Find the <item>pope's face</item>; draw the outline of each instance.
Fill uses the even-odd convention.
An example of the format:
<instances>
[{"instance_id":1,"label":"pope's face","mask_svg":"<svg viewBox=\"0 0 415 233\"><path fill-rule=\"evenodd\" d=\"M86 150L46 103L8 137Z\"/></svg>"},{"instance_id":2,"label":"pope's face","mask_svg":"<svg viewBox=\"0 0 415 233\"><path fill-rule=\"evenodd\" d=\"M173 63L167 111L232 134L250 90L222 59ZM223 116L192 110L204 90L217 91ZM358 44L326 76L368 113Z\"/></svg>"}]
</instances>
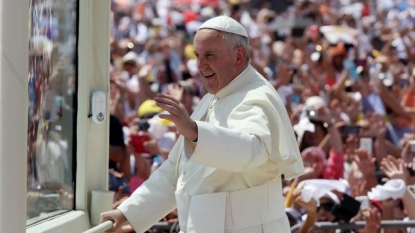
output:
<instances>
[{"instance_id":1,"label":"pope's face","mask_svg":"<svg viewBox=\"0 0 415 233\"><path fill-rule=\"evenodd\" d=\"M195 54L198 60L197 64L202 83L210 94L215 94L232 81L237 75L236 66L237 54L236 49L231 49L224 41L221 34L218 31L209 29L202 29L197 32L194 41L194 48Z\"/></svg>"}]
</instances>

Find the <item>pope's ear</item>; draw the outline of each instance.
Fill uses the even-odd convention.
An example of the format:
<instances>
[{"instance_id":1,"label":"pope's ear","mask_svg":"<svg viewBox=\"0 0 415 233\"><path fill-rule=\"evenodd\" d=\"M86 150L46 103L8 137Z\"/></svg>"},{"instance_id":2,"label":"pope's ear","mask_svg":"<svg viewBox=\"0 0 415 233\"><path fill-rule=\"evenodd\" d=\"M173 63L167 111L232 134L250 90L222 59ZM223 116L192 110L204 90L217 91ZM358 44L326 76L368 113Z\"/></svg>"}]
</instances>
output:
<instances>
[{"instance_id":1,"label":"pope's ear","mask_svg":"<svg viewBox=\"0 0 415 233\"><path fill-rule=\"evenodd\" d=\"M235 60L237 65L240 65L244 63L246 59L247 53L246 49L242 46L239 46L236 50L236 60Z\"/></svg>"}]
</instances>

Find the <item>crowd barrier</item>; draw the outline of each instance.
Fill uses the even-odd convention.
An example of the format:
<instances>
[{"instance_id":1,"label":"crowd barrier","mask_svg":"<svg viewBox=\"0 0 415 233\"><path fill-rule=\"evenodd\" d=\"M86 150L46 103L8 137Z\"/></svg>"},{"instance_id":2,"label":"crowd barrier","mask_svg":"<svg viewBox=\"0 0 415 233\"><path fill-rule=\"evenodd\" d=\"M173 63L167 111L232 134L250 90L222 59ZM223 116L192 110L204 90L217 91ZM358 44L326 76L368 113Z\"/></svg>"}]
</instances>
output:
<instances>
[{"instance_id":1,"label":"crowd barrier","mask_svg":"<svg viewBox=\"0 0 415 233\"><path fill-rule=\"evenodd\" d=\"M345 229L363 229L366 223L365 221L356 221L358 222L348 223L341 223L343 224L328 222L316 222L314 226L315 226L316 229L324 230L335 229L347 230ZM383 220L385 221L381 221L381 228L402 228L415 227L415 220L406 221L398 220ZM299 230L302 224L301 223L296 225L291 228L291 233L297 233Z\"/></svg>"}]
</instances>

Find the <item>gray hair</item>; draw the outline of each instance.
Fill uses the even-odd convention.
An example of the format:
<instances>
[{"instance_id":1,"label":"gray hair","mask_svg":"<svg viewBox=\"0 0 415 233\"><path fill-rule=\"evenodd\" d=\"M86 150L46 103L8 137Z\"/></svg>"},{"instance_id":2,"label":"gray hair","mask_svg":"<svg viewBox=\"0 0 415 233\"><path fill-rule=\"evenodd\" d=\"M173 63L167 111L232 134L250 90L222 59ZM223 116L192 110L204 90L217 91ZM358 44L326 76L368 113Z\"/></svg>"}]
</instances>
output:
<instances>
[{"instance_id":1,"label":"gray hair","mask_svg":"<svg viewBox=\"0 0 415 233\"><path fill-rule=\"evenodd\" d=\"M222 37L225 43L229 45L231 49L234 49L240 46L244 47L246 51L246 53L245 62L249 63L250 59L250 54L249 43L248 38L247 38L243 36L231 33L221 31Z\"/></svg>"}]
</instances>

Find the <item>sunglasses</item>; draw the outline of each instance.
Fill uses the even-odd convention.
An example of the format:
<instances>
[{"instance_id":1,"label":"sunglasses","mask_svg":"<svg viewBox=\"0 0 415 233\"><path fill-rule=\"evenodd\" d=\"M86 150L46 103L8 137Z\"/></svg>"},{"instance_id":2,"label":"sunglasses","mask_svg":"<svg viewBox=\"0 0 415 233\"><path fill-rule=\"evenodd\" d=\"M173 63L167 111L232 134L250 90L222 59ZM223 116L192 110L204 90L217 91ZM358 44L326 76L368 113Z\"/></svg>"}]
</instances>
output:
<instances>
[{"instance_id":1,"label":"sunglasses","mask_svg":"<svg viewBox=\"0 0 415 233\"><path fill-rule=\"evenodd\" d=\"M321 208L326 211L329 212L333 212L331 211L335 208L336 204L334 203L321 203L317 208L317 212L319 212Z\"/></svg>"}]
</instances>

